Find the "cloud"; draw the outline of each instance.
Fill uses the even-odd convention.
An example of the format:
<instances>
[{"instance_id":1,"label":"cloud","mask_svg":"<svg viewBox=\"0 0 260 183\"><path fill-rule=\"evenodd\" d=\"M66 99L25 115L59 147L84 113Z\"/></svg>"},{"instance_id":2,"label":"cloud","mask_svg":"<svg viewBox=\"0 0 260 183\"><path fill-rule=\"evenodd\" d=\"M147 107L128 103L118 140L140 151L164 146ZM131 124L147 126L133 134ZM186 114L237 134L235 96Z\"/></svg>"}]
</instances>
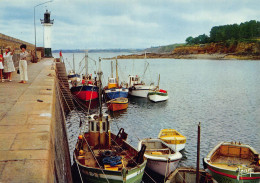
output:
<instances>
[{"instance_id":1,"label":"cloud","mask_svg":"<svg viewBox=\"0 0 260 183\"><path fill-rule=\"evenodd\" d=\"M51 10L51 18L55 20L52 29L52 41L53 49L86 48L143 48L160 45L184 42L188 36L196 36L202 34L208 34L212 26L237 23L252 20L260 20L260 14L258 9L260 1L256 0L210 0L200 0L196 1L192 0L166 0L162 1L154 0L132 0L128 1L116 0L72 0L54 0L53 2L37 7L35 12L37 33L37 44L42 45L43 41L41 20L46 9ZM8 35L34 43L34 28L33 21L34 7L45 1L39 0L13 0L9 2L8 0L1 0L0 17L1 32Z\"/></svg>"}]
</instances>

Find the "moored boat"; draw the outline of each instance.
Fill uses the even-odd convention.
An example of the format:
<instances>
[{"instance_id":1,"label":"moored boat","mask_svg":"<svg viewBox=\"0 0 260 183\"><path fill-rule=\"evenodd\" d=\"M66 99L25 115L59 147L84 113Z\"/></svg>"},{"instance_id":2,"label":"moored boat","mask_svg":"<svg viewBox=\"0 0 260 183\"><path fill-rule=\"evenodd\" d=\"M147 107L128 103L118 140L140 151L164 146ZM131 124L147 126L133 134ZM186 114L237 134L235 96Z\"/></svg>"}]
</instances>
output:
<instances>
[{"instance_id":1,"label":"moored boat","mask_svg":"<svg viewBox=\"0 0 260 183\"><path fill-rule=\"evenodd\" d=\"M143 144L144 145L146 146L145 154L144 155L147 159L147 167L157 173L161 175L166 177L177 168L179 162L182 157L182 154L177 151L176 152L167 145L166 143L159 139L152 139L148 138L140 141L138 145L138 150L140 150Z\"/></svg>"},{"instance_id":2,"label":"moored boat","mask_svg":"<svg viewBox=\"0 0 260 183\"><path fill-rule=\"evenodd\" d=\"M70 89L72 94L77 98L87 103L91 101L99 98L99 88L97 85L96 77L95 80L90 73L89 75L88 71L88 56L86 52L85 59L85 66L86 72L82 79L80 83L72 83L72 87ZM74 61L73 62L74 64Z\"/></svg>"},{"instance_id":3,"label":"moored boat","mask_svg":"<svg viewBox=\"0 0 260 183\"><path fill-rule=\"evenodd\" d=\"M116 58L116 78L113 77L113 63L111 60L111 76L108 80L108 86L104 88L104 93L105 91L106 96L109 100L124 97L122 98L127 98L128 96L128 88L121 86L119 86L118 68L118 63Z\"/></svg>"},{"instance_id":4,"label":"moored boat","mask_svg":"<svg viewBox=\"0 0 260 183\"><path fill-rule=\"evenodd\" d=\"M168 100L169 96L168 98L168 92L165 90L160 89L160 90L149 91L148 94L149 101L150 100L154 102L160 102Z\"/></svg>"},{"instance_id":5,"label":"moored boat","mask_svg":"<svg viewBox=\"0 0 260 183\"><path fill-rule=\"evenodd\" d=\"M244 183L260 183L260 157L259 153L257 153L255 149L248 145L234 142L221 142L215 147L214 147L203 161L204 168L207 168L209 172L213 177L216 181L221 182Z\"/></svg>"},{"instance_id":6,"label":"moored boat","mask_svg":"<svg viewBox=\"0 0 260 183\"><path fill-rule=\"evenodd\" d=\"M196 169L188 167L182 167L178 168L167 177L165 183L181 183L185 182L194 183L196 182ZM210 174L205 171L206 170L200 169L199 172L199 182L202 183L217 183Z\"/></svg>"},{"instance_id":7,"label":"moored boat","mask_svg":"<svg viewBox=\"0 0 260 183\"><path fill-rule=\"evenodd\" d=\"M79 99L84 101L87 102L91 100L98 99L99 93L98 95L99 88L97 86L89 84L82 84L82 85L71 87L71 89L70 89L72 94Z\"/></svg>"},{"instance_id":8,"label":"moored boat","mask_svg":"<svg viewBox=\"0 0 260 183\"><path fill-rule=\"evenodd\" d=\"M129 94L136 97L140 97L147 98L148 94L150 90L154 90L156 88L153 84L149 85L147 85L143 82L141 81L139 76L135 76L131 75L133 76L129 76Z\"/></svg>"},{"instance_id":9,"label":"moored boat","mask_svg":"<svg viewBox=\"0 0 260 183\"><path fill-rule=\"evenodd\" d=\"M177 151L180 151L184 149L185 147L186 141L186 137L181 134L181 133L174 129L163 129L159 132L158 137L158 138L162 140L168 144L171 148Z\"/></svg>"},{"instance_id":10,"label":"moored boat","mask_svg":"<svg viewBox=\"0 0 260 183\"><path fill-rule=\"evenodd\" d=\"M109 78L108 81L108 86L104 88L104 92L105 92L107 98L111 100L111 99L122 98L120 97L127 98L128 96L128 88L122 87L118 85L116 78Z\"/></svg>"},{"instance_id":11,"label":"moored boat","mask_svg":"<svg viewBox=\"0 0 260 183\"><path fill-rule=\"evenodd\" d=\"M153 101L154 102L160 102L168 100L169 96L168 98L168 92L165 90L159 89L160 77L160 76L159 74L158 85L155 89L148 92L148 96L149 100Z\"/></svg>"},{"instance_id":12,"label":"moored boat","mask_svg":"<svg viewBox=\"0 0 260 183\"><path fill-rule=\"evenodd\" d=\"M139 152L126 141L128 135L124 131L124 129L120 129L117 135L113 134L110 129L111 126L110 121L110 117L108 114L102 113L102 104L101 96L99 96L100 102L100 110L98 114L93 114L87 117L87 124L83 128L84 130L88 129L87 131L83 131L79 136L73 155L73 157L83 182L107 182L130 183L134 182L139 183L143 180L142 179L147 160L144 158L145 146L143 146ZM99 68L99 83L101 83L101 71ZM99 95L101 95L101 91L99 91ZM99 62L101 62L101 58Z\"/></svg>"},{"instance_id":13,"label":"moored boat","mask_svg":"<svg viewBox=\"0 0 260 183\"><path fill-rule=\"evenodd\" d=\"M112 111L117 111L126 109L128 106L128 98L121 98L123 97L119 98L113 99L107 102L108 109Z\"/></svg>"}]
</instances>

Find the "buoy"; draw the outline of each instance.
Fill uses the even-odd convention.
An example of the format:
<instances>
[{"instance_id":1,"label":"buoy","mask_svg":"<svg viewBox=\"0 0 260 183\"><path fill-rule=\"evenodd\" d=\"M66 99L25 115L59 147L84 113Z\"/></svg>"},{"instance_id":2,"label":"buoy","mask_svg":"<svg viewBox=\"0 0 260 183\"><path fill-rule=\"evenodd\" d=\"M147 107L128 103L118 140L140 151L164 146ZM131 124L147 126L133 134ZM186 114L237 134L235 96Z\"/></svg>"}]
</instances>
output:
<instances>
[{"instance_id":1,"label":"buoy","mask_svg":"<svg viewBox=\"0 0 260 183\"><path fill-rule=\"evenodd\" d=\"M79 153L80 156L84 154L84 151L82 150L80 150Z\"/></svg>"},{"instance_id":2,"label":"buoy","mask_svg":"<svg viewBox=\"0 0 260 183\"><path fill-rule=\"evenodd\" d=\"M78 137L79 140L83 139L83 137L84 136L80 135Z\"/></svg>"}]
</instances>

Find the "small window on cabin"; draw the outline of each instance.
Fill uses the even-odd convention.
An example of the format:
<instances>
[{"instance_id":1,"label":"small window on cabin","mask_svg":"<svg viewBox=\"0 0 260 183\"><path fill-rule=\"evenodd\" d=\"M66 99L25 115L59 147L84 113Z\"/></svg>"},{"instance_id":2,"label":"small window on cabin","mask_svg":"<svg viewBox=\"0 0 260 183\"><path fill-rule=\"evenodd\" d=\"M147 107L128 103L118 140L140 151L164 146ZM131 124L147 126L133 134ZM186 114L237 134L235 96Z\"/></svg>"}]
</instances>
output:
<instances>
[{"instance_id":1,"label":"small window on cabin","mask_svg":"<svg viewBox=\"0 0 260 183\"><path fill-rule=\"evenodd\" d=\"M100 127L98 122L96 125L96 131L100 131Z\"/></svg>"},{"instance_id":2,"label":"small window on cabin","mask_svg":"<svg viewBox=\"0 0 260 183\"><path fill-rule=\"evenodd\" d=\"M102 123L103 129L103 131L106 131L106 123L104 122Z\"/></svg>"},{"instance_id":3,"label":"small window on cabin","mask_svg":"<svg viewBox=\"0 0 260 183\"><path fill-rule=\"evenodd\" d=\"M107 121L107 131L110 130L110 124L108 120Z\"/></svg>"},{"instance_id":4,"label":"small window on cabin","mask_svg":"<svg viewBox=\"0 0 260 183\"><path fill-rule=\"evenodd\" d=\"M134 78L132 76L132 81L134 81Z\"/></svg>"},{"instance_id":5,"label":"small window on cabin","mask_svg":"<svg viewBox=\"0 0 260 183\"><path fill-rule=\"evenodd\" d=\"M94 131L94 122L92 122L90 123L91 127L91 131Z\"/></svg>"}]
</instances>

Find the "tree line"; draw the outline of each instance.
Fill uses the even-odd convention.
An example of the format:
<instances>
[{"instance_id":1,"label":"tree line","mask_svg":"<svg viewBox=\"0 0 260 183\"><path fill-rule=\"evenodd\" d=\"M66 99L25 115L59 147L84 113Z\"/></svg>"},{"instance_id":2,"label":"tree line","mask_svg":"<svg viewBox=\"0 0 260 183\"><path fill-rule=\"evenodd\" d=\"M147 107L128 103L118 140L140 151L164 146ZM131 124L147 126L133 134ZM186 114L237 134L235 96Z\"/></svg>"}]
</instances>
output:
<instances>
[{"instance_id":1,"label":"tree line","mask_svg":"<svg viewBox=\"0 0 260 183\"><path fill-rule=\"evenodd\" d=\"M194 38L191 36L186 39L186 43L191 45L194 44L202 44L214 42L214 43L221 42L225 42L230 41L235 42L239 42L247 40L252 41L257 38L260 38L260 22L255 20L250 20L252 21L241 23L240 25L236 24L228 25L216 26L212 27L210 32L210 36L208 36L204 34Z\"/></svg>"}]
</instances>

